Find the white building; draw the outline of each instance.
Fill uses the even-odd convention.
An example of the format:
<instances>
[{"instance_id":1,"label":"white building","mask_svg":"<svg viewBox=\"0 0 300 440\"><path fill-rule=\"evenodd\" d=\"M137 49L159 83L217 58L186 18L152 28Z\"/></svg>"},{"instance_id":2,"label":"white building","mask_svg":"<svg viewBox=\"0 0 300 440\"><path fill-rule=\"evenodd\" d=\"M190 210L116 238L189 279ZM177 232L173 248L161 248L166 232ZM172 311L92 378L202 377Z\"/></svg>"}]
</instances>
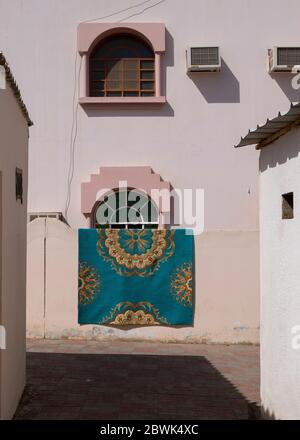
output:
<instances>
[{"instance_id":1,"label":"white building","mask_svg":"<svg viewBox=\"0 0 300 440\"><path fill-rule=\"evenodd\" d=\"M18 88L4 56L0 52L0 203L0 359L0 419L10 419L14 414L25 384L25 330L26 304L25 300L26 292L26 231L27 197L28 147L28 126L32 125Z\"/></svg>"},{"instance_id":2,"label":"white building","mask_svg":"<svg viewBox=\"0 0 300 440\"><path fill-rule=\"evenodd\" d=\"M30 335L79 335L84 330L76 328L76 234L72 233L79 227L89 227L98 192L115 178L141 183L140 176L146 176L147 184L160 181L175 188L203 189L205 194L204 233L196 239L196 306L194 327L186 329L145 329L126 333L121 336L183 341L254 342L259 341L259 265L257 152L250 150L239 152L231 150L237 135L269 113L296 100L298 92L291 87L291 74L269 73L268 50L275 46L299 45L298 22L300 7L298 0L279 1L213 0L172 0L140 2L132 0L88 0L83 3L79 0L42 2L36 0L1 2L0 39L22 81L21 85L35 121L30 140L29 212L35 215L39 213L62 213L72 229L65 232L75 237L68 257L54 250L54 266L40 269L39 285L30 284L29 296L34 290L39 310L30 310L40 323L31 327ZM138 58L148 58L144 69L139 65L132 77L126 73L127 86L120 80L121 70L100 66L95 58L107 58L110 44L125 35L144 47ZM187 56L191 47L211 47L211 57L199 62L218 64L215 48L220 47L221 67L212 72L187 72ZM36 258L40 262L44 244L51 246L48 237L44 240L45 228L41 227ZM120 335L112 330L97 329L97 338ZM43 270L46 274L57 273L56 285L53 280L45 284ZM98 185L86 186L90 179ZM52 311L46 310L47 304L53 304ZM54 226L61 231L66 225Z\"/></svg>"},{"instance_id":3,"label":"white building","mask_svg":"<svg viewBox=\"0 0 300 440\"><path fill-rule=\"evenodd\" d=\"M260 151L259 169L260 173L260 241L261 295L261 399L265 416L280 419L300 419L300 274L299 270L300 250L300 180L299 176L300 162L300 104L291 107L289 111L269 120L262 126L251 132L238 145L258 144Z\"/></svg>"}]
</instances>

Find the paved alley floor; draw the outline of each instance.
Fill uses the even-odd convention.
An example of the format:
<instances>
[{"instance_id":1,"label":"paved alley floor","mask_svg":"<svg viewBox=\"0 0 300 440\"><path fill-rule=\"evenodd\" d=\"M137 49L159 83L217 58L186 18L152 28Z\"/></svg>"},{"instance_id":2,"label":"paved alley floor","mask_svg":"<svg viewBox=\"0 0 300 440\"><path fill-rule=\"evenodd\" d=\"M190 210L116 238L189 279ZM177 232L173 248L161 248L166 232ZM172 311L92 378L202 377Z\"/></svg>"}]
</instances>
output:
<instances>
[{"instance_id":1,"label":"paved alley floor","mask_svg":"<svg viewBox=\"0 0 300 440\"><path fill-rule=\"evenodd\" d=\"M52 419L141 420L162 419L166 420L245 419L252 418L257 411L256 405L259 401L259 347L250 345L209 345L187 344L165 344L146 342L130 342L114 341L104 342L59 340L29 340L27 346L27 385L14 419Z\"/></svg>"}]
</instances>

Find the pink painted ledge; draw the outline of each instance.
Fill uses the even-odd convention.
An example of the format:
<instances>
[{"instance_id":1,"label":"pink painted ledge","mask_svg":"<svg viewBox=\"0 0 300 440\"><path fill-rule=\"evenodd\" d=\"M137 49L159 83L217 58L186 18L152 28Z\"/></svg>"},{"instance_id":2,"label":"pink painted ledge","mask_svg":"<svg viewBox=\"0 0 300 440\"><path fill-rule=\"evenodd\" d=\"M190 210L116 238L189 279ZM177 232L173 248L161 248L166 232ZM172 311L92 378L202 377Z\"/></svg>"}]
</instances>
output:
<instances>
[{"instance_id":1,"label":"pink painted ledge","mask_svg":"<svg viewBox=\"0 0 300 440\"><path fill-rule=\"evenodd\" d=\"M110 104L162 104L166 103L166 96L153 96L151 97L83 97L79 98L79 104L84 105Z\"/></svg>"}]
</instances>

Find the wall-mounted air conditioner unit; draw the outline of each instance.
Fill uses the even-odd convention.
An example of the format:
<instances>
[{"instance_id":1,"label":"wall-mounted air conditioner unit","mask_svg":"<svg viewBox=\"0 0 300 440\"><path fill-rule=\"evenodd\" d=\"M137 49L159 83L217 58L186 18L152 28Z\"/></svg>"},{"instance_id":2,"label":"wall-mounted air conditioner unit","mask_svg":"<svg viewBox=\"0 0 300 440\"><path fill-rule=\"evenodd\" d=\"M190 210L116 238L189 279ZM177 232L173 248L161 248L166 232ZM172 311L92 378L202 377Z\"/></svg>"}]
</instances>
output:
<instances>
[{"instance_id":1,"label":"wall-mounted air conditioner unit","mask_svg":"<svg viewBox=\"0 0 300 440\"><path fill-rule=\"evenodd\" d=\"M188 72L209 72L220 71L221 67L220 48L215 46L208 47L209 46L193 46L187 49L187 68Z\"/></svg>"},{"instance_id":2,"label":"wall-mounted air conditioner unit","mask_svg":"<svg viewBox=\"0 0 300 440\"><path fill-rule=\"evenodd\" d=\"M300 71L300 46L277 46L269 50L269 69L270 73L275 72L295 72Z\"/></svg>"}]
</instances>

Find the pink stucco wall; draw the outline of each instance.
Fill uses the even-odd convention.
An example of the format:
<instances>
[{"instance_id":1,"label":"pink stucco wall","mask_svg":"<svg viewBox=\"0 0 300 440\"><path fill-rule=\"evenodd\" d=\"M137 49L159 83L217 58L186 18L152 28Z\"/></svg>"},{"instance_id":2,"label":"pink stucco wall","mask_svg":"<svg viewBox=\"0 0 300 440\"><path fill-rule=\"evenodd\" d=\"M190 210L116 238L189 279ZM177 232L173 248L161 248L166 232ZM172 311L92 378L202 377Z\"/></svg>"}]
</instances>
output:
<instances>
[{"instance_id":1,"label":"pink stucco wall","mask_svg":"<svg viewBox=\"0 0 300 440\"><path fill-rule=\"evenodd\" d=\"M99 108L77 108L77 132L74 156L74 175L71 185L71 199L68 217L71 226L86 226L86 220L80 210L80 185L101 166L150 166L176 188L205 188L205 227L210 230L254 230L258 228L257 190L258 180L257 152L253 150L237 151L232 148L241 134L281 108L285 108L289 100L297 101L297 92L291 88L288 75L269 75L267 68L267 49L275 45L299 42L298 27L299 0L264 0L189 0L188 5L182 0L167 1L145 11L143 6L100 20L96 20L138 3L121 0L110 2L102 0L87 0L83 8L81 0L42 2L38 0L3 2L0 20L0 37L2 46L10 60L36 124L31 131L30 152L29 211L65 211L68 188L67 178L70 165L70 141L73 122L73 98L75 82L75 59L77 54L77 73L80 65L77 47L77 28L80 23L93 18L97 22L165 23L166 29L166 51L162 58L162 92L167 98L167 103L156 107L144 105L112 105ZM220 73L187 76L185 50L193 44L220 44L223 63ZM11 30L18 29L18 35Z\"/></svg>"},{"instance_id":2,"label":"pink stucco wall","mask_svg":"<svg viewBox=\"0 0 300 440\"><path fill-rule=\"evenodd\" d=\"M300 5L298 0L212 0L166 1L149 8L132 1L85 0L83 8L82 0L53 0L47 3L36 0L2 2L0 20L0 41L10 59L35 122L30 139L30 154L29 211L67 211L67 218L72 229L88 226L88 221L81 211L81 183L86 181L103 166L149 166L176 188L203 188L205 192L205 232L215 239L208 240L203 259L207 286L202 299L206 305L212 294L215 299L207 316L218 327L217 316L214 312L222 303L219 313L228 313L225 301L221 301L217 289L223 286L222 296L233 295L236 301L231 303L233 308L239 308L244 289L251 287L257 306L258 302L258 280L257 255L254 251L258 238L258 153L252 149L236 151L233 147L240 135L293 101L299 101L299 92L292 89L289 75L269 75L267 67L267 51L274 45L298 44L299 38L299 19ZM77 46L77 24L90 20L96 22L163 23L166 27L166 50L162 58L161 94L168 102L157 105L139 104L103 104L99 107L78 105L80 71L83 67ZM195 45L221 45L222 72L186 75L186 48ZM220 287L215 281L220 273L233 275ZM233 270L231 256L242 266L243 270ZM221 262L214 272L214 260L221 257ZM223 234L226 238L226 252L222 252ZM251 273L253 284L249 283L246 275ZM247 301L243 306L247 313Z\"/></svg>"}]
</instances>

